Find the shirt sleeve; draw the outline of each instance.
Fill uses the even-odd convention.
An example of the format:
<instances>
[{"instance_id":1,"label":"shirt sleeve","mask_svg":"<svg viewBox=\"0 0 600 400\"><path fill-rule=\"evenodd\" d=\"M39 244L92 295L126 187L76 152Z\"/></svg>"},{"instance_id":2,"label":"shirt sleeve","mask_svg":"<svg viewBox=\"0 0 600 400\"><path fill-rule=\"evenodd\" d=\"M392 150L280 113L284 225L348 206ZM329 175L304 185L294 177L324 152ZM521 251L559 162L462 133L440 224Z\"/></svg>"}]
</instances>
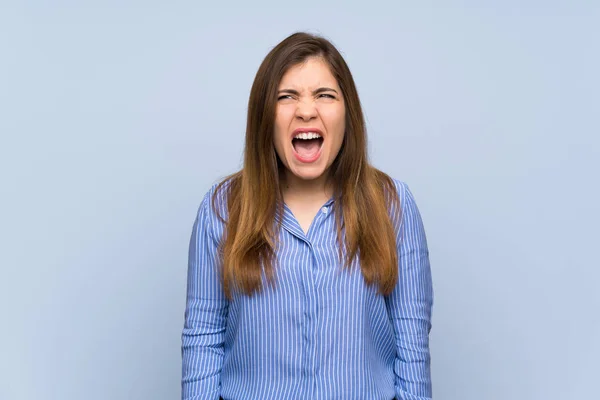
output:
<instances>
[{"instance_id":1,"label":"shirt sleeve","mask_svg":"<svg viewBox=\"0 0 600 400\"><path fill-rule=\"evenodd\" d=\"M399 273L398 282L394 290L387 298L390 315L396 338L396 355L394 366L396 398L400 400L430 400L432 395L430 367L429 334L431 327L431 316L433 301L433 293L428 248L423 223L412 193L405 183L401 183L398 188L402 213L399 231L398 249Z\"/></svg>"},{"instance_id":2,"label":"shirt sleeve","mask_svg":"<svg viewBox=\"0 0 600 400\"><path fill-rule=\"evenodd\" d=\"M203 200L194 223L189 246L187 281L187 292L184 327L182 333L182 400L218 400L220 392L220 378L223 361L228 302L224 294L220 278L218 251L218 241L214 236L212 226L216 217L211 217L211 197L208 193Z\"/></svg>"}]
</instances>

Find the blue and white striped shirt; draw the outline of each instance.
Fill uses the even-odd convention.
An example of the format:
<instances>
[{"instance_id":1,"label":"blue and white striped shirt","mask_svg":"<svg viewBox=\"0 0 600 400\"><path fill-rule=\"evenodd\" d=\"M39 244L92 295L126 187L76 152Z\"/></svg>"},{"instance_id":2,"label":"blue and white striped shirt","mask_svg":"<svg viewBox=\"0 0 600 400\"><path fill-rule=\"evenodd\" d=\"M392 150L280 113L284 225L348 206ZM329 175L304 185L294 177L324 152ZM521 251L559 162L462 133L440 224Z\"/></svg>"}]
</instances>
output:
<instances>
[{"instance_id":1,"label":"blue and white striped shirt","mask_svg":"<svg viewBox=\"0 0 600 400\"><path fill-rule=\"evenodd\" d=\"M217 186L211 188L201 203L190 240L185 321L182 336L182 398L186 400L255 400L285 399L312 400L374 400L378 399L425 400L431 398L429 336L433 295L427 242L420 214L408 185L395 179L403 216L396 230L399 261L399 281L389 297L378 294L376 288L366 285L356 262L351 270L343 269L339 262L333 199L324 204L305 235L289 208L285 206L279 237L274 287L265 284L261 292L250 297L236 292L229 302L221 286L217 247L225 227L212 208L211 197ZM225 194L217 198L218 211L227 218Z\"/></svg>"}]
</instances>

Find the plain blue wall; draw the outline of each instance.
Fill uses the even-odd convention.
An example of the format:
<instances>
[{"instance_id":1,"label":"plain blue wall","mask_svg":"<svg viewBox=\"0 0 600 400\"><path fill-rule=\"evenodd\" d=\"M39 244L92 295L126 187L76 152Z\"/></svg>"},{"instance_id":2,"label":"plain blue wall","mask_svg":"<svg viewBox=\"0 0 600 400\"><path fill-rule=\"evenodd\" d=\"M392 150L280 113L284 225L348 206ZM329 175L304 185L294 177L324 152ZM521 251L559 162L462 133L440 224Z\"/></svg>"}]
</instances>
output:
<instances>
[{"instance_id":1,"label":"plain blue wall","mask_svg":"<svg viewBox=\"0 0 600 400\"><path fill-rule=\"evenodd\" d=\"M410 185L421 210L429 239L436 298L431 338L435 398L454 400L559 399L596 398L600 368L599 219L600 143L600 7L598 1L445 1L340 3L304 2L229 2L221 6L197 2L53 1L2 2L0 6L0 164L1 170L0 399L64 400L177 399L180 395L180 335L183 322L187 249L191 228L200 199L212 183L240 166L248 93L258 65L271 47L297 29L325 34L341 49L354 73L368 122L373 164Z\"/></svg>"}]
</instances>

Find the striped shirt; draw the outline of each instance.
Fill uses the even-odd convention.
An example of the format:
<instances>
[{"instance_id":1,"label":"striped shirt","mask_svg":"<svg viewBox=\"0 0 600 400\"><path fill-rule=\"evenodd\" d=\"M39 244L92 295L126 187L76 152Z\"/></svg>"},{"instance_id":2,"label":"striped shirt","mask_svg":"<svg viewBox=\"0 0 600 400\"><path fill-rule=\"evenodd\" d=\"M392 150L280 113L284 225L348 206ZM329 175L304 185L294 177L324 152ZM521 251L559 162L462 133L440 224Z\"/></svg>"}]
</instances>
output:
<instances>
[{"instance_id":1,"label":"striped shirt","mask_svg":"<svg viewBox=\"0 0 600 400\"><path fill-rule=\"evenodd\" d=\"M228 301L222 289L218 259L218 246L225 228L213 209L211 198L216 185L207 192L199 208L190 239L185 320L182 335L182 399L189 400L233 400L308 399L375 400L379 399L424 400L431 398L429 339L433 294L427 242L421 217L411 192L405 182L394 180L400 199L402 217L396 229L399 261L399 281L389 296L378 294L376 288L366 285L356 261L350 270L342 268L339 261L335 219L336 207L332 199L323 205L305 234L289 208L284 206L275 265L275 286L265 285L261 292L252 296L236 293ZM227 217L225 193L217 197L217 208L222 216Z\"/></svg>"}]
</instances>

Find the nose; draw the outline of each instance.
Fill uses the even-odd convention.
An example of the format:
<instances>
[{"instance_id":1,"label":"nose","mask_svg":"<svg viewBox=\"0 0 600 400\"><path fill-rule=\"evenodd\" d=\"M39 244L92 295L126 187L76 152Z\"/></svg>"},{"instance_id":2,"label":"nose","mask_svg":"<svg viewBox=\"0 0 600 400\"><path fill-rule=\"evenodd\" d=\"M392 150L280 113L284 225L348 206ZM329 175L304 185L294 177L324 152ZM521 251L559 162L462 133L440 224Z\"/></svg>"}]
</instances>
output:
<instances>
[{"instance_id":1,"label":"nose","mask_svg":"<svg viewBox=\"0 0 600 400\"><path fill-rule=\"evenodd\" d=\"M295 114L297 118L307 121L317 117L317 110L315 105L313 101L309 100L298 101Z\"/></svg>"}]
</instances>

